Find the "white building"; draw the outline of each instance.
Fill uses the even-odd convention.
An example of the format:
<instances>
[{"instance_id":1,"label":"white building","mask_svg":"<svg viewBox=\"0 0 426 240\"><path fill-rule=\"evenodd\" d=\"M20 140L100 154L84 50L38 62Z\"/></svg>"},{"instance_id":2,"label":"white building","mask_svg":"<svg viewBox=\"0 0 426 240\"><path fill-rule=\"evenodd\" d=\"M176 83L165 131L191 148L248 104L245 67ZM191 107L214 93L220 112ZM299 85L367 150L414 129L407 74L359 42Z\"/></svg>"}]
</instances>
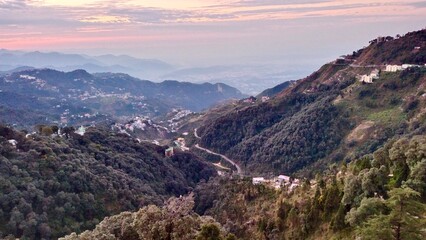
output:
<instances>
[{"instance_id":1,"label":"white building","mask_svg":"<svg viewBox=\"0 0 426 240\"><path fill-rule=\"evenodd\" d=\"M403 69L401 65L386 65L386 67L385 71L388 72L394 72L401 71Z\"/></svg>"},{"instance_id":2,"label":"white building","mask_svg":"<svg viewBox=\"0 0 426 240\"><path fill-rule=\"evenodd\" d=\"M256 185L264 183L265 181L264 177L254 177L252 180L253 185Z\"/></svg>"},{"instance_id":3,"label":"white building","mask_svg":"<svg viewBox=\"0 0 426 240\"><path fill-rule=\"evenodd\" d=\"M285 175L279 175L278 177L278 181L281 183L289 183L290 181L290 177Z\"/></svg>"},{"instance_id":4,"label":"white building","mask_svg":"<svg viewBox=\"0 0 426 240\"><path fill-rule=\"evenodd\" d=\"M379 71L378 69L374 69L369 75L362 75L360 79L360 82L369 83L373 83L373 80L379 79Z\"/></svg>"},{"instance_id":5,"label":"white building","mask_svg":"<svg viewBox=\"0 0 426 240\"><path fill-rule=\"evenodd\" d=\"M403 70L408 68L417 67L423 67L421 65L409 64L403 64L402 67Z\"/></svg>"},{"instance_id":6,"label":"white building","mask_svg":"<svg viewBox=\"0 0 426 240\"><path fill-rule=\"evenodd\" d=\"M262 102L266 102L270 100L270 97L266 96L262 96L261 100Z\"/></svg>"},{"instance_id":7,"label":"white building","mask_svg":"<svg viewBox=\"0 0 426 240\"><path fill-rule=\"evenodd\" d=\"M373 79L378 79L379 77L379 72L381 72L377 69L374 69L370 74L370 75L372 78Z\"/></svg>"},{"instance_id":8,"label":"white building","mask_svg":"<svg viewBox=\"0 0 426 240\"><path fill-rule=\"evenodd\" d=\"M360 81L360 82L369 83L373 83L373 76L369 75L362 75Z\"/></svg>"},{"instance_id":9,"label":"white building","mask_svg":"<svg viewBox=\"0 0 426 240\"><path fill-rule=\"evenodd\" d=\"M75 133L80 135L83 136L84 136L85 132L86 132L86 128L82 126L80 126L75 132Z\"/></svg>"},{"instance_id":10,"label":"white building","mask_svg":"<svg viewBox=\"0 0 426 240\"><path fill-rule=\"evenodd\" d=\"M8 139L8 143L15 147L16 147L16 146L18 142L14 139L10 139L9 141Z\"/></svg>"}]
</instances>

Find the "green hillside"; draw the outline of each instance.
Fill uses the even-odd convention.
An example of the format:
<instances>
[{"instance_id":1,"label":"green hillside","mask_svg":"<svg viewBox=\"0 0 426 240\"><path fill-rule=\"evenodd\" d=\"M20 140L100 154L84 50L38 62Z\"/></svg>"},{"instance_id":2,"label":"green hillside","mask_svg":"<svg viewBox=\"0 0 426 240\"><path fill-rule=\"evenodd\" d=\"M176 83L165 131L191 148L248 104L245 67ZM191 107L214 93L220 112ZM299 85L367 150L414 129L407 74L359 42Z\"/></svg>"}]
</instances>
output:
<instances>
[{"instance_id":1,"label":"green hillside","mask_svg":"<svg viewBox=\"0 0 426 240\"><path fill-rule=\"evenodd\" d=\"M325 240L336 239L387 239L403 240L426 239L426 136L420 135L390 140L372 154L365 155L353 161L349 164L333 165L313 179L301 179L299 186L291 191L287 186L276 189L264 184L253 185L250 178L242 179L217 178L198 184L194 192L194 203L191 196L169 200L163 208L152 206L143 208L134 213L125 212L104 220L92 231L87 231L79 235L73 233L64 239L117 239L121 240L164 239L252 239L260 240L275 239ZM169 204L178 201L179 204Z\"/></svg>"},{"instance_id":2,"label":"green hillside","mask_svg":"<svg viewBox=\"0 0 426 240\"><path fill-rule=\"evenodd\" d=\"M379 239L424 239L426 235L426 135L417 135L410 137L405 137L390 140L372 154L365 155L353 161L349 164L332 165L314 179L301 181L301 185L293 191L289 191L286 186L278 190L264 185L253 185L249 179L231 181L222 179L199 185L196 190L196 202L195 209L200 214L212 215L219 223L227 226L236 236L242 239Z\"/></svg>"},{"instance_id":3,"label":"green hillside","mask_svg":"<svg viewBox=\"0 0 426 240\"><path fill-rule=\"evenodd\" d=\"M63 235L92 228L105 217L125 211L136 210L148 204L162 204L164 200L174 195L182 195L193 189L200 180L206 180L216 175L215 170L198 157L189 153L178 152L171 158L164 157L164 147L146 143L139 143L126 135L116 134L96 128L89 128L83 137L73 133L69 137L49 136L54 128L44 127L42 133L28 136L7 127L0 126L0 233L2 237L9 235L23 239L54 239ZM17 142L15 146L9 142L14 140Z\"/></svg>"},{"instance_id":4,"label":"green hillside","mask_svg":"<svg viewBox=\"0 0 426 240\"><path fill-rule=\"evenodd\" d=\"M385 60L394 64L410 63L420 64L426 51L426 47L414 50L417 46L423 46L426 41L426 29L408 34L400 38L373 44L365 48L334 62L326 64L310 76L297 82L292 86L284 90L268 102L254 104L222 115L200 127L201 145L225 154L238 161L250 172L257 174L272 173L276 174L283 173L288 174L299 173L305 176L312 176L313 172L323 170L328 164L344 160L348 162L375 150L384 144L389 138L406 134L423 134L425 130L425 113L426 99L425 95L426 71L425 66L408 68L397 72L385 72ZM371 73L375 68L380 70L380 77L371 84L366 84L359 81L361 75Z\"/></svg>"}]
</instances>

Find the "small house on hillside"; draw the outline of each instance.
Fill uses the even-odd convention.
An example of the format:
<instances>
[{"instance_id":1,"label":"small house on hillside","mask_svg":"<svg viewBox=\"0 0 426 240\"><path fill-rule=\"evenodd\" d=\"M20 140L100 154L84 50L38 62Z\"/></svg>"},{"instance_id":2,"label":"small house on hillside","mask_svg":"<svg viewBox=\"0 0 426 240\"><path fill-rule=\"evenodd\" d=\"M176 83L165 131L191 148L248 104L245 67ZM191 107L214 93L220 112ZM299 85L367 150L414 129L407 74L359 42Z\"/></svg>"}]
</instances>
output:
<instances>
[{"instance_id":1,"label":"small house on hillside","mask_svg":"<svg viewBox=\"0 0 426 240\"><path fill-rule=\"evenodd\" d=\"M379 72L381 72L377 69L375 69L368 75L362 75L360 79L360 82L367 83L373 83L373 80L379 79Z\"/></svg>"},{"instance_id":2,"label":"small house on hillside","mask_svg":"<svg viewBox=\"0 0 426 240\"><path fill-rule=\"evenodd\" d=\"M278 177L278 181L281 183L289 183L290 181L290 177L285 175L279 175Z\"/></svg>"},{"instance_id":3,"label":"small house on hillside","mask_svg":"<svg viewBox=\"0 0 426 240\"><path fill-rule=\"evenodd\" d=\"M386 40L386 38L382 36L378 36L376 39L377 43L385 42Z\"/></svg>"},{"instance_id":4,"label":"small house on hillside","mask_svg":"<svg viewBox=\"0 0 426 240\"><path fill-rule=\"evenodd\" d=\"M367 83L373 83L373 79L372 76L368 75L362 75L360 79L360 82Z\"/></svg>"},{"instance_id":5,"label":"small house on hillside","mask_svg":"<svg viewBox=\"0 0 426 240\"><path fill-rule=\"evenodd\" d=\"M165 156L168 157L172 157L174 154L174 148L173 147L169 147L169 148L165 150Z\"/></svg>"},{"instance_id":6,"label":"small house on hillside","mask_svg":"<svg viewBox=\"0 0 426 240\"><path fill-rule=\"evenodd\" d=\"M266 102L270 100L270 97L266 96L262 96L261 100L262 102Z\"/></svg>"},{"instance_id":7,"label":"small house on hillside","mask_svg":"<svg viewBox=\"0 0 426 240\"><path fill-rule=\"evenodd\" d=\"M9 141L8 139L8 143L12 145L13 147L17 147L16 146L18 142L14 139L10 139Z\"/></svg>"},{"instance_id":8,"label":"small house on hillside","mask_svg":"<svg viewBox=\"0 0 426 240\"><path fill-rule=\"evenodd\" d=\"M373 79L378 79L379 77L379 73L380 73L379 69L374 69L370 74L370 75L372 78Z\"/></svg>"},{"instance_id":9,"label":"small house on hillside","mask_svg":"<svg viewBox=\"0 0 426 240\"><path fill-rule=\"evenodd\" d=\"M265 181L264 177L254 177L252 180L253 185L256 185L264 183Z\"/></svg>"},{"instance_id":10,"label":"small house on hillside","mask_svg":"<svg viewBox=\"0 0 426 240\"><path fill-rule=\"evenodd\" d=\"M250 97L242 100L244 103L255 103L257 99L255 97L251 96Z\"/></svg>"},{"instance_id":11,"label":"small house on hillside","mask_svg":"<svg viewBox=\"0 0 426 240\"><path fill-rule=\"evenodd\" d=\"M75 132L75 133L80 135L83 136L84 136L85 132L86 132L86 128L82 126L80 126Z\"/></svg>"}]
</instances>

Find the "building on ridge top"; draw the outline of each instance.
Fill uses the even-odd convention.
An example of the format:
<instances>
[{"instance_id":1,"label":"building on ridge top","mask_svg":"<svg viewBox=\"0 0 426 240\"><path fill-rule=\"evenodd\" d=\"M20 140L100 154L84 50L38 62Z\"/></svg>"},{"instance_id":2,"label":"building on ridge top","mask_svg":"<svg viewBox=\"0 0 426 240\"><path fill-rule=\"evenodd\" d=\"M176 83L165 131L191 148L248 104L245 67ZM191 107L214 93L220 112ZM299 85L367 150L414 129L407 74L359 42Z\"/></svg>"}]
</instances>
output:
<instances>
[{"instance_id":1,"label":"building on ridge top","mask_svg":"<svg viewBox=\"0 0 426 240\"><path fill-rule=\"evenodd\" d=\"M242 100L242 102L247 103L255 103L257 99L258 98L256 98L252 96L251 96L247 98Z\"/></svg>"}]
</instances>

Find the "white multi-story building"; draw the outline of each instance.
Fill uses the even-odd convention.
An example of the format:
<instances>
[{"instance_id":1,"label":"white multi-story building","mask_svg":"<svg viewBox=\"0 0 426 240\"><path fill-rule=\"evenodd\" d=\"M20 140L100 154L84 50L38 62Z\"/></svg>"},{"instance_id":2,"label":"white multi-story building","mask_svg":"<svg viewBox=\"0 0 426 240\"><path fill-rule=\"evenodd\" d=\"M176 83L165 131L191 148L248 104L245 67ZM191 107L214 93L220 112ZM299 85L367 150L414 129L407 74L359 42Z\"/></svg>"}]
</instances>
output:
<instances>
[{"instance_id":1,"label":"white multi-story building","mask_svg":"<svg viewBox=\"0 0 426 240\"><path fill-rule=\"evenodd\" d=\"M385 71L388 72L395 72L400 71L404 68L400 65L386 65L386 67Z\"/></svg>"}]
</instances>

